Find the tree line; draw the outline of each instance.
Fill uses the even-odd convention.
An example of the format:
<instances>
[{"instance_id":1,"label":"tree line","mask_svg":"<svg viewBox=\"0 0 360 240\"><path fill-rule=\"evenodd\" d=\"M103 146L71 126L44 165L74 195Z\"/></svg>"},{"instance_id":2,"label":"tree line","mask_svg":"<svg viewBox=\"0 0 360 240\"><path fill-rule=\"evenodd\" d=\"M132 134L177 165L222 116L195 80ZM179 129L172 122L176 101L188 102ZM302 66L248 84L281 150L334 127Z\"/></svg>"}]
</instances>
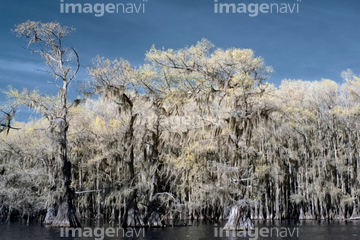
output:
<instances>
[{"instance_id":1,"label":"tree line","mask_svg":"<svg viewBox=\"0 0 360 240\"><path fill-rule=\"evenodd\" d=\"M80 89L84 97L70 101L67 96L68 87L80 67L79 57L75 49L63 47L62 41L73 29L54 23L28 22L16 26L15 32L29 39L29 45L37 43L59 91L58 95L42 95L38 91L18 90L10 87L4 91L8 98L8 108L3 108L0 141L0 216L9 218L16 215L29 218L42 216L45 223L55 226L80 226L79 218L100 218L114 222L119 221L125 226L140 226L161 227L166 220L197 219L228 219L227 228L252 227L252 219L343 219L359 217L360 172L359 165L359 127L360 79L349 70L343 73L344 82L340 84L328 79L318 81L284 80L278 88L266 81L273 70L264 64L263 58L255 56L253 50L232 48L223 50L204 39L193 46L177 50L151 48L146 54L146 64L136 68L124 59L110 60L97 56L88 70L89 80L81 82ZM36 120L21 122L14 121L15 111L25 105L42 116Z\"/></svg>"}]
</instances>

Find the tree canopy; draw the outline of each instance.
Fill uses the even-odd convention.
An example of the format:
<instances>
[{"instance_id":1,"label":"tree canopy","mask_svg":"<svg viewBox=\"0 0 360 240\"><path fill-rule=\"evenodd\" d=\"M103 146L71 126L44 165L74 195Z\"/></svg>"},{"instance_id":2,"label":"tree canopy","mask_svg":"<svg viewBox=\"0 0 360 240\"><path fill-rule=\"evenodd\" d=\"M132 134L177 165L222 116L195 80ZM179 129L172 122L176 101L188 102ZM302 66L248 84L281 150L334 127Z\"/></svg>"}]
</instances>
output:
<instances>
[{"instance_id":1,"label":"tree canopy","mask_svg":"<svg viewBox=\"0 0 360 240\"><path fill-rule=\"evenodd\" d=\"M251 219L341 219L359 216L359 145L360 79L349 70L343 73L344 80L342 84L326 79L319 81L285 80L277 88L265 81L272 71L251 49L220 49L204 39L193 46L176 50L151 48L146 54L146 64L136 68L124 59L110 60L97 56L88 70L89 80L82 82L82 91L88 99L71 104L65 101L67 131L67 157L72 166L70 188L75 190L74 205L78 217L120 219L125 226L162 226L165 219L225 219L240 211ZM14 211L24 216L33 216L50 207L61 197L61 161L54 160L59 149L55 139L63 126L53 124L59 117L59 96L45 96L26 90L22 92L11 88L5 91L15 105L28 105L44 117L35 121L24 123L11 120L11 125L5 122L10 119L6 113L1 123L7 130L0 134L0 215L10 216ZM76 72L56 64L59 60L50 58L46 49L41 51L54 75L67 83ZM34 33L36 22L18 26L16 31L29 38L31 43L46 37L47 32ZM57 24L41 25L61 36L67 34L70 28L60 28ZM50 47L50 55L54 55L62 43L44 42L46 47Z\"/></svg>"}]
</instances>

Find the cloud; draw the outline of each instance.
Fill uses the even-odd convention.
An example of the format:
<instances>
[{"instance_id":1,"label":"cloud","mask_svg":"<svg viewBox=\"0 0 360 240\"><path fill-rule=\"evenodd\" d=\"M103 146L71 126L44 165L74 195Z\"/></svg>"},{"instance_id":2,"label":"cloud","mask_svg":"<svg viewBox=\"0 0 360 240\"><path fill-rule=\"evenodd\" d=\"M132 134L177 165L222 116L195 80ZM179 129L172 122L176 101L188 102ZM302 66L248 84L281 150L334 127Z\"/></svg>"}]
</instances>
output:
<instances>
[{"instance_id":1,"label":"cloud","mask_svg":"<svg viewBox=\"0 0 360 240\"><path fill-rule=\"evenodd\" d=\"M18 72L36 74L44 74L46 70L45 66L42 64L38 63L34 63L16 60L12 60L2 59L0 57L0 69L1 71L10 72Z\"/></svg>"}]
</instances>

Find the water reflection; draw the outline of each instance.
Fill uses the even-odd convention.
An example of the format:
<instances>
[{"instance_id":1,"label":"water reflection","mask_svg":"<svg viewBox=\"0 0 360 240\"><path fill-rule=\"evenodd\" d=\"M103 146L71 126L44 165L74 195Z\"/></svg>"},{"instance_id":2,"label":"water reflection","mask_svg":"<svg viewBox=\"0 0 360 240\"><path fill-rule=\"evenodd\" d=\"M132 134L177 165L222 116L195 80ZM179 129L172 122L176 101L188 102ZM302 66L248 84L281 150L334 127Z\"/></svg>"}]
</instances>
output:
<instances>
[{"instance_id":1,"label":"water reflection","mask_svg":"<svg viewBox=\"0 0 360 240\"><path fill-rule=\"evenodd\" d=\"M182 239L201 240L216 239L220 240L229 239L234 240L238 239L245 240L255 239L264 240L288 240L292 239L301 240L360 240L360 221L347 222L341 221L256 221L255 227L259 230L257 235L254 231L244 237L244 233L234 232L220 232L225 223L223 222L216 223L208 221L190 221L191 226L175 227L170 227L163 229L136 229L137 233L141 233L139 237L125 237L127 236L119 233L119 237L106 237L107 235L103 234L105 240L116 239L160 240L184 240ZM83 222L83 229L93 230L99 228L97 232L92 232L92 237L83 237L79 238L67 237L60 237L65 234L58 228L54 228L47 226L42 226L36 222L31 222L27 226L26 221L18 220L8 224L2 219L0 222L0 240L66 240L81 239L88 240L101 239L100 235L101 231L105 232L108 228L119 229L120 225L110 225L88 220ZM292 231L297 229L298 234L290 232L285 236L285 229ZM268 235L260 234L260 230ZM282 231L283 235L276 234ZM124 230L127 234L130 230Z\"/></svg>"}]
</instances>

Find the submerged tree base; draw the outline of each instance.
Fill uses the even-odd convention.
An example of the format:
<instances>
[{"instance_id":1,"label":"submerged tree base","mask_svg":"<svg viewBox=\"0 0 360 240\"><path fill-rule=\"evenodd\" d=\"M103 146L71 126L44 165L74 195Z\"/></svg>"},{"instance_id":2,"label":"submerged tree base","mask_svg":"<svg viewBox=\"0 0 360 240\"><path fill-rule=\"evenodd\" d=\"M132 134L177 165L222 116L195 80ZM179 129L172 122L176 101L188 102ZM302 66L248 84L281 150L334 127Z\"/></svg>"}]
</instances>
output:
<instances>
[{"instance_id":1,"label":"submerged tree base","mask_svg":"<svg viewBox=\"0 0 360 240\"><path fill-rule=\"evenodd\" d=\"M126 220L126 225L123 226L127 227L145 227L145 225L139 213L138 209L130 208L127 213Z\"/></svg>"},{"instance_id":2,"label":"submerged tree base","mask_svg":"<svg viewBox=\"0 0 360 240\"><path fill-rule=\"evenodd\" d=\"M49 208L47 211L47 213L43 222L43 224L47 225L51 225L53 222L55 218L55 209L53 208Z\"/></svg>"},{"instance_id":3,"label":"submerged tree base","mask_svg":"<svg viewBox=\"0 0 360 240\"><path fill-rule=\"evenodd\" d=\"M162 219L161 221L160 213L156 211L152 212L148 220L147 221L147 226L151 228L165 227L164 226Z\"/></svg>"},{"instance_id":4,"label":"submerged tree base","mask_svg":"<svg viewBox=\"0 0 360 240\"><path fill-rule=\"evenodd\" d=\"M224 230L245 230L254 229L254 224L250 216L251 216L251 208L247 202L245 204L243 203L237 204L232 207L230 213L228 220L224 227Z\"/></svg>"},{"instance_id":5,"label":"submerged tree base","mask_svg":"<svg viewBox=\"0 0 360 240\"><path fill-rule=\"evenodd\" d=\"M65 203L62 203L58 210L57 216L56 216L51 225L53 227L70 227L74 228L81 227L81 225L77 218L76 217L75 210L73 209L69 209L68 203L64 202Z\"/></svg>"}]
</instances>

